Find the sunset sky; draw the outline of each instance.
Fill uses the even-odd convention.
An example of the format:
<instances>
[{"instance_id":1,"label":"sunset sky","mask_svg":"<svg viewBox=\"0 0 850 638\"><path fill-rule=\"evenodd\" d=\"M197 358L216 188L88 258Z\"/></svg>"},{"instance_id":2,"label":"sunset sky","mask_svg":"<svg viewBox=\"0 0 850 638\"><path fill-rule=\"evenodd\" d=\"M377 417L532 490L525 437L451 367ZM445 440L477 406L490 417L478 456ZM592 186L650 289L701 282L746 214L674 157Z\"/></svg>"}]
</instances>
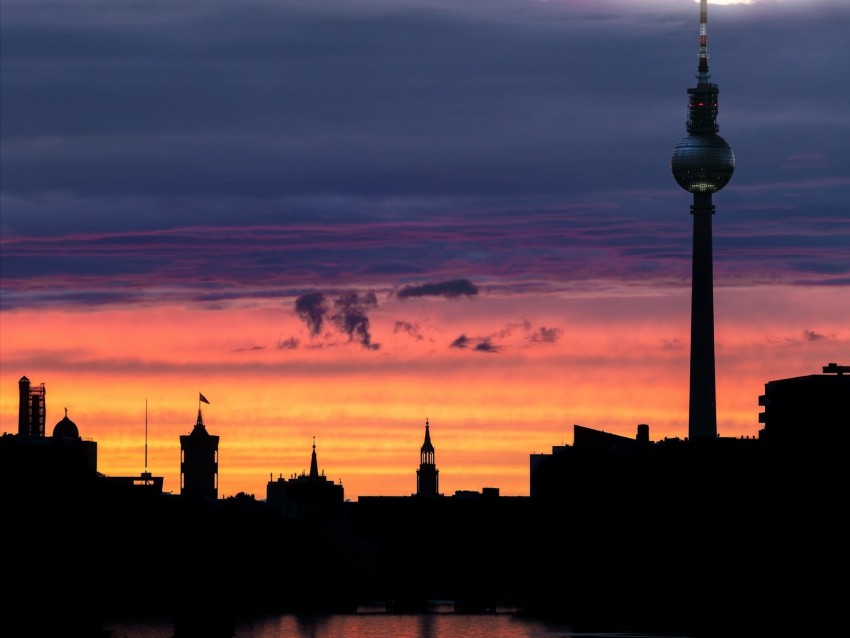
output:
<instances>
[{"instance_id":1,"label":"sunset sky","mask_svg":"<svg viewBox=\"0 0 850 638\"><path fill-rule=\"evenodd\" d=\"M1 0L0 113L2 120L0 191L0 432L17 432L18 378L46 384L47 434L67 410L83 437L97 440L101 473L132 476L145 469L145 418L149 471L165 478L165 491L179 492L179 436L191 432L203 392L207 431L220 436L220 496L246 492L264 499L267 480L308 470L314 436L321 470L344 486L346 497L413 494L426 418L430 421L442 493L498 486L502 495L528 495L530 454L572 441L573 423L633 437L638 423L649 423L651 439L687 436L692 199L669 172L672 149L685 134L687 88L696 85L699 4L690 0L241 0ZM846 0L762 0L709 6L708 45L711 80L719 85L719 131L736 153L735 175L713 201L718 430L722 436L757 436L760 393L768 380L818 373L827 362L850 363L850 5Z\"/></svg>"}]
</instances>

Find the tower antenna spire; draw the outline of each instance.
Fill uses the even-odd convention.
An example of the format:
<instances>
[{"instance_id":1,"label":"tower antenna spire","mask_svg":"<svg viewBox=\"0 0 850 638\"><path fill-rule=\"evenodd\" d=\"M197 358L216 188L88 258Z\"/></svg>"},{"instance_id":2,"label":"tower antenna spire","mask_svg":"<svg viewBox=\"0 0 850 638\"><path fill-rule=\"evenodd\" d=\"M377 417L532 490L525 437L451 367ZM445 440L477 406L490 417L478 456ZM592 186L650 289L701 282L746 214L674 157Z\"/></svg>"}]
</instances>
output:
<instances>
[{"instance_id":1,"label":"tower antenna spire","mask_svg":"<svg viewBox=\"0 0 850 638\"><path fill-rule=\"evenodd\" d=\"M708 83L709 74L708 69L707 36L707 0L700 0L700 23L699 52L698 56L699 60L697 77L699 83Z\"/></svg>"}]
</instances>

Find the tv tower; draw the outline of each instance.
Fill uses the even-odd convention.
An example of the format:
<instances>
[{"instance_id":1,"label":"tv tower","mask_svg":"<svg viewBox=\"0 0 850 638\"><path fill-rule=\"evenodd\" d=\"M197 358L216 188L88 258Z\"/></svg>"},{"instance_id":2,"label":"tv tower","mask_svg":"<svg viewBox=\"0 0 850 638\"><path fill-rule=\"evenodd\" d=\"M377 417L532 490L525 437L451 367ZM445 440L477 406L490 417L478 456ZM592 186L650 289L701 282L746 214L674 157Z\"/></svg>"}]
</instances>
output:
<instances>
[{"instance_id":1,"label":"tv tower","mask_svg":"<svg viewBox=\"0 0 850 638\"><path fill-rule=\"evenodd\" d=\"M709 81L707 43L707 0L700 0L700 30L697 81L696 87L687 89L689 97L687 127L688 134L674 148L671 163L672 173L680 186L693 194L693 203L690 208L693 222L689 423L688 435L690 440L717 437L714 335L712 232L711 222L715 207L712 203L712 194L725 186L733 174L735 162L731 146L716 132L720 129L716 122L718 86Z\"/></svg>"}]
</instances>

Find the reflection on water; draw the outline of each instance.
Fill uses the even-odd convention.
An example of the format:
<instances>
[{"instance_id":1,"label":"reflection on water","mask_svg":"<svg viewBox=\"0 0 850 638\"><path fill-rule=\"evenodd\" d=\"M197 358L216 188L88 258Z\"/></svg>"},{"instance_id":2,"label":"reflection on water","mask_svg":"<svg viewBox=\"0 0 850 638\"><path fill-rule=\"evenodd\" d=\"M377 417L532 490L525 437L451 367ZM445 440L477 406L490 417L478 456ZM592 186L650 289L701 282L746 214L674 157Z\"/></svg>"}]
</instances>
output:
<instances>
[{"instance_id":1,"label":"reflection on water","mask_svg":"<svg viewBox=\"0 0 850 638\"><path fill-rule=\"evenodd\" d=\"M580 638L584 637L603 638L652 638L646 635L617 633L610 634L573 632L568 627L559 627L505 613L475 615L469 614L437 613L414 614L365 613L322 615L276 615L257 618L237 624L235 638ZM105 627L112 632L112 638L172 638L173 630L169 621L137 620L111 623Z\"/></svg>"},{"instance_id":2,"label":"reflection on water","mask_svg":"<svg viewBox=\"0 0 850 638\"><path fill-rule=\"evenodd\" d=\"M248 638L282 638L286 637L311 638L527 638L544 635L542 626L525 621L518 621L509 615L463 615L431 613L410 615L382 614L359 614L310 617L282 616L268 619L243 629L244 633L238 631L236 636Z\"/></svg>"}]
</instances>

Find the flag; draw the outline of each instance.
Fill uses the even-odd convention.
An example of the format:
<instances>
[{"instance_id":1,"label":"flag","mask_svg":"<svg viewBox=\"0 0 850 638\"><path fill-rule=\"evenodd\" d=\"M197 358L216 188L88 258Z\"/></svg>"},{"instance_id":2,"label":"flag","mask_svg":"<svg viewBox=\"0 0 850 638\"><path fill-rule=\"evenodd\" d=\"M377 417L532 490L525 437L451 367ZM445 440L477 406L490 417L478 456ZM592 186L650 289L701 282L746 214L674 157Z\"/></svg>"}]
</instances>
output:
<instances>
[{"instance_id":1,"label":"flag","mask_svg":"<svg viewBox=\"0 0 850 638\"><path fill-rule=\"evenodd\" d=\"M203 394L199 393L199 401L207 404L211 404L210 403Z\"/></svg>"}]
</instances>

